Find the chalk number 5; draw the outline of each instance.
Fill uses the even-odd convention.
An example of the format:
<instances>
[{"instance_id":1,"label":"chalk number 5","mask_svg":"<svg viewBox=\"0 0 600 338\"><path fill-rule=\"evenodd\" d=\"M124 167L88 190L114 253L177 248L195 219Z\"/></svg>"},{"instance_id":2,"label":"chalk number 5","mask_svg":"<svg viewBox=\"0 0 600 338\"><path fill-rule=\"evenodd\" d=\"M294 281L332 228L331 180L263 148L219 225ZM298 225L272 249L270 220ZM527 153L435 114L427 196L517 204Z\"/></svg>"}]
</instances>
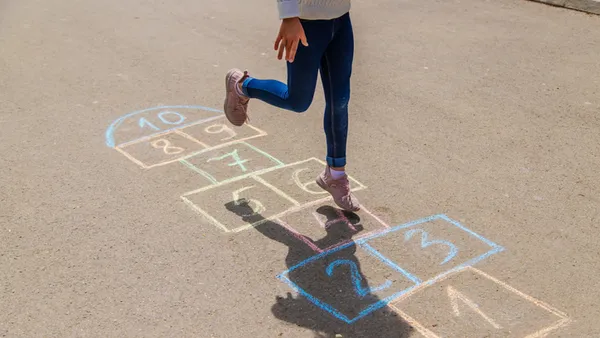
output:
<instances>
[{"instance_id":1,"label":"chalk number 5","mask_svg":"<svg viewBox=\"0 0 600 338\"><path fill-rule=\"evenodd\" d=\"M236 206L246 203L251 208L253 212L249 214L245 214L240 216L247 217L254 216L264 212L266 209L260 201L250 198L249 199L245 198L240 198L240 193L255 187L250 185L249 187L245 187L232 192L233 199Z\"/></svg>"}]
</instances>

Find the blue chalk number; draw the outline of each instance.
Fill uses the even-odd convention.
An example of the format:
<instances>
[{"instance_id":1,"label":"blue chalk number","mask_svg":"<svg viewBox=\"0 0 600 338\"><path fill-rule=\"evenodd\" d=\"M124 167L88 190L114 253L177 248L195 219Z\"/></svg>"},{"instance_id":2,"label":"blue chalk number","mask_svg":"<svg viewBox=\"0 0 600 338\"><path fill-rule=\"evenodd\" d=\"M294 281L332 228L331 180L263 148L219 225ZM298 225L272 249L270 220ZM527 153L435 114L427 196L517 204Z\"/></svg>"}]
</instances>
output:
<instances>
[{"instance_id":1,"label":"blue chalk number","mask_svg":"<svg viewBox=\"0 0 600 338\"><path fill-rule=\"evenodd\" d=\"M361 275L355 262L348 260L336 260L330 264L326 269L327 274L331 277L335 268L340 265L349 265L352 275L352 279L354 286L355 292L361 297L363 297L370 293L385 289L391 286L392 282L388 280L380 286L373 288L366 288L361 285L363 280Z\"/></svg>"},{"instance_id":2,"label":"blue chalk number","mask_svg":"<svg viewBox=\"0 0 600 338\"><path fill-rule=\"evenodd\" d=\"M161 129L157 127L153 124L144 118L140 118L139 120L139 124L140 128L144 128L146 125L150 127L150 128L155 130L159 130Z\"/></svg>"},{"instance_id":3,"label":"blue chalk number","mask_svg":"<svg viewBox=\"0 0 600 338\"><path fill-rule=\"evenodd\" d=\"M158 117L162 123L169 125L179 125L185 121L185 117L179 113L171 111L164 111L160 113L159 112ZM139 119L138 124L141 129L147 126L152 129L157 131L161 129L146 119L143 117ZM175 118L166 119L166 116L174 116Z\"/></svg>"},{"instance_id":4,"label":"blue chalk number","mask_svg":"<svg viewBox=\"0 0 600 338\"><path fill-rule=\"evenodd\" d=\"M421 248L425 248L430 246L434 244L443 245L447 246L449 248L449 252L445 259L440 265L442 265L448 262L455 257L458 251L457 247L453 244L447 241L443 240L428 240L428 233L421 229L413 229L405 232L405 242L411 239L413 235L417 233L421 233Z\"/></svg>"}]
</instances>

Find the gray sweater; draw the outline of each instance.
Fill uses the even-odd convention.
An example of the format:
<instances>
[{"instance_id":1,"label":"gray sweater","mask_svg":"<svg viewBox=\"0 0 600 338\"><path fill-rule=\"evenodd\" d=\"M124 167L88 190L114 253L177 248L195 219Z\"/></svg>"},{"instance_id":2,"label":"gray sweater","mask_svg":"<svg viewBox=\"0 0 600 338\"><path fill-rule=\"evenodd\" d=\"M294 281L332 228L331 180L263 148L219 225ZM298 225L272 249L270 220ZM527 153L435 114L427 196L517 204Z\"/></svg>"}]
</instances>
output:
<instances>
[{"instance_id":1,"label":"gray sweater","mask_svg":"<svg viewBox=\"0 0 600 338\"><path fill-rule=\"evenodd\" d=\"M351 4L351 0L277 0L280 19L295 17L308 20L316 20L333 19L341 16L350 11Z\"/></svg>"}]
</instances>

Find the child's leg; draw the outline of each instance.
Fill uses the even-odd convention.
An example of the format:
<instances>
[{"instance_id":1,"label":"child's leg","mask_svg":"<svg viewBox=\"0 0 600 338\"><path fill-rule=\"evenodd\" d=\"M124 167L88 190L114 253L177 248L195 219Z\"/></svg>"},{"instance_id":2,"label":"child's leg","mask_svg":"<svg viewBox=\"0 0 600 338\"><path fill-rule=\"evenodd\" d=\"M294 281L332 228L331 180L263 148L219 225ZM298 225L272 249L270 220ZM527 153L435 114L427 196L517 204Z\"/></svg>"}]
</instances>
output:
<instances>
[{"instance_id":1,"label":"child's leg","mask_svg":"<svg viewBox=\"0 0 600 338\"><path fill-rule=\"evenodd\" d=\"M343 170L346 164L346 150L348 127L348 105L350 97L350 81L352 70L354 44L353 31L349 14L335 20L335 33L334 38L326 49L321 62L321 74L325 95L326 105L324 117L324 127L327 143L327 162L330 167Z\"/></svg>"},{"instance_id":2,"label":"child's leg","mask_svg":"<svg viewBox=\"0 0 600 338\"><path fill-rule=\"evenodd\" d=\"M346 148L348 128L348 105L350 94L350 80L352 68L354 46L353 33L349 13L334 21L333 39L327 48L321 60L321 76L325 95L326 105L324 117L324 127L327 143L327 168L317 179L317 184L330 193L338 206L343 209L351 211L360 211L360 205L358 201L350 192L350 184L344 170L346 163Z\"/></svg>"},{"instance_id":3,"label":"child's leg","mask_svg":"<svg viewBox=\"0 0 600 338\"><path fill-rule=\"evenodd\" d=\"M256 98L274 106L284 109L296 112L303 112L307 110L312 102L314 95L319 67L321 58L331 38L330 32L332 31L333 21L329 20L323 20L313 21L301 20L309 46L307 47L299 44L296 56L293 63L287 62L287 70L288 74L287 85L279 81L268 79L263 80L249 77L244 80L242 86L243 93L250 98Z\"/></svg>"}]
</instances>

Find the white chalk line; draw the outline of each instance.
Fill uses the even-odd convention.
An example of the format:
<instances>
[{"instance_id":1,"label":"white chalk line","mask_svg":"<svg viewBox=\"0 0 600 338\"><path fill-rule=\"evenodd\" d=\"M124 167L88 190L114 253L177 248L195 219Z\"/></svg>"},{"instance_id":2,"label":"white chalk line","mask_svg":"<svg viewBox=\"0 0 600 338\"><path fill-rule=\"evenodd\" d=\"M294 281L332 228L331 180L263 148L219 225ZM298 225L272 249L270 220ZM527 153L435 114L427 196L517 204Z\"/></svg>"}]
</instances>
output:
<instances>
[{"instance_id":1,"label":"white chalk line","mask_svg":"<svg viewBox=\"0 0 600 338\"><path fill-rule=\"evenodd\" d=\"M300 233L286 222L285 223L282 219L276 218L272 220L272 221L280 225L286 229L287 231L291 232L293 236L297 238L299 240L305 243L312 249L317 253L319 253L323 252L323 251L304 235Z\"/></svg>"},{"instance_id":2,"label":"white chalk line","mask_svg":"<svg viewBox=\"0 0 600 338\"><path fill-rule=\"evenodd\" d=\"M215 188L237 181L247 178L266 174L276 170L283 169L315 160L321 162L317 159L313 157L303 160L288 164L278 165L246 174L225 180L215 184L207 186L184 193L183 196L187 196ZM366 186L352 178L352 180L358 183L358 187L353 187L352 190L353 192L363 190L367 188Z\"/></svg>"},{"instance_id":3,"label":"white chalk line","mask_svg":"<svg viewBox=\"0 0 600 338\"><path fill-rule=\"evenodd\" d=\"M540 330L525 337L526 338L541 338L546 336L551 332L560 328L566 326L573 321L569 318L563 318L558 322L554 325L548 327L544 329Z\"/></svg>"},{"instance_id":4,"label":"white chalk line","mask_svg":"<svg viewBox=\"0 0 600 338\"><path fill-rule=\"evenodd\" d=\"M142 137L134 140L122 143L115 147L125 147L146 141L150 139L158 137L169 134L176 130L181 129L185 129L185 128L205 123L224 117L219 115L195 122L185 126L178 128L169 129L162 132L157 133L147 136Z\"/></svg>"},{"instance_id":5,"label":"white chalk line","mask_svg":"<svg viewBox=\"0 0 600 338\"><path fill-rule=\"evenodd\" d=\"M239 144L243 144L247 145L246 140L257 137L259 136L253 136L246 138L232 141L223 143L218 145L206 148L183 156L176 159L165 161L147 166L147 169L150 169L166 165L182 160L187 160L193 157L212 151L217 150L233 145ZM271 159L271 155L267 158Z\"/></svg>"},{"instance_id":6,"label":"white chalk line","mask_svg":"<svg viewBox=\"0 0 600 338\"><path fill-rule=\"evenodd\" d=\"M291 197L284 192L279 189L262 178L258 176L253 176L253 179L259 182L276 193L276 194L292 203L293 205L298 206L301 204L296 200Z\"/></svg>"},{"instance_id":7,"label":"white chalk line","mask_svg":"<svg viewBox=\"0 0 600 338\"><path fill-rule=\"evenodd\" d=\"M187 196L215 188L240 180L253 176L263 175L263 174L271 172L276 170L281 169L298 164L304 163L312 159L300 161L290 164L278 165L243 175L226 180L213 185L206 186L195 190L184 193L183 196Z\"/></svg>"},{"instance_id":8,"label":"white chalk line","mask_svg":"<svg viewBox=\"0 0 600 338\"><path fill-rule=\"evenodd\" d=\"M367 209L365 208L361 205L361 211L363 211L383 225L384 225L385 228L390 228L390 226L373 213Z\"/></svg>"},{"instance_id":9,"label":"white chalk line","mask_svg":"<svg viewBox=\"0 0 600 338\"><path fill-rule=\"evenodd\" d=\"M229 179L224 181L184 193L181 197L186 197L212 189L247 178L253 179L261 183L281 197L291 202L293 206L280 213L274 215L254 223L248 224L232 229L228 229L228 232L239 232L250 229L276 218L280 218L308 207L312 206L332 200L331 195L309 202L301 204L297 201L259 176L277 170L287 168L312 161L316 161L326 165L326 163L312 157L307 159L288 164L275 166ZM226 228L223 224L217 221L213 216L205 217L216 226L221 229ZM368 214L387 228L390 228L387 224L365 208L364 209ZM367 187L354 179L352 179L358 183L358 187L352 189L353 192L365 189ZM194 204L197 210L202 210L202 214L210 215L205 210Z\"/></svg>"},{"instance_id":10,"label":"white chalk line","mask_svg":"<svg viewBox=\"0 0 600 338\"><path fill-rule=\"evenodd\" d=\"M184 196L180 196L181 199L197 213L207 219L220 229L226 232L230 232L229 229L222 224L217 220L200 208L199 208L192 202L185 197Z\"/></svg>"},{"instance_id":11,"label":"white chalk line","mask_svg":"<svg viewBox=\"0 0 600 338\"><path fill-rule=\"evenodd\" d=\"M125 156L133 162L139 166L143 169L147 169L148 168L145 164L134 157L124 150L118 146L113 149L115 149L119 152Z\"/></svg>"},{"instance_id":12,"label":"white chalk line","mask_svg":"<svg viewBox=\"0 0 600 338\"><path fill-rule=\"evenodd\" d=\"M231 232L239 232L250 229L276 218L280 218L284 217L289 214L299 211L305 208L323 203L332 198L330 196L324 198L289 208L284 211L254 223L245 225L231 230Z\"/></svg>"},{"instance_id":13,"label":"white chalk line","mask_svg":"<svg viewBox=\"0 0 600 338\"><path fill-rule=\"evenodd\" d=\"M194 210L199 211L199 215L208 216L205 218L218 228L223 229L227 229L226 233L227 232L231 232L235 233L250 229L267 222L271 222L274 219L285 217L287 215L315 205L327 202L328 200L332 200L331 196L326 197L300 205L289 208L284 211L268 217L256 222L247 224L236 228L230 229L226 227L221 223L211 216L205 211L201 208L194 204L194 209ZM187 200L186 196L179 196L183 199ZM194 203L190 201L189 203L193 204Z\"/></svg>"},{"instance_id":14,"label":"white chalk line","mask_svg":"<svg viewBox=\"0 0 600 338\"><path fill-rule=\"evenodd\" d=\"M288 223L283 221L281 218L278 218L271 220L281 225L293 234L295 237L304 242L310 247L317 253L323 253L321 252L332 250L338 247L371 235L381 231L380 229L373 230L366 233L361 234L352 238L348 240L342 241L322 249L316 246L312 241L308 240L308 237L301 233L296 229ZM319 226L324 229L326 228L326 224L320 219L319 215L314 212L310 212L316 220ZM382 222L383 230L388 226ZM361 211L367 209L363 207ZM370 216L371 214L369 211L368 213ZM378 222L380 220L374 219Z\"/></svg>"},{"instance_id":15,"label":"white chalk line","mask_svg":"<svg viewBox=\"0 0 600 338\"><path fill-rule=\"evenodd\" d=\"M395 311L412 325L422 334L427 338L438 338L440 337L415 320L406 313L401 310L396 304L401 302L417 292L449 278L453 276L468 270L473 272L497 284L521 297L539 307L555 315L561 319L558 322L548 327L539 330L526 336L525 338L540 338L545 336L552 331L565 326L572 321L566 314L547 304L514 288L506 283L499 280L487 274L482 271L471 266L467 266L447 274L441 277L435 277L423 283L419 286L408 292L387 305Z\"/></svg>"},{"instance_id":16,"label":"white chalk line","mask_svg":"<svg viewBox=\"0 0 600 338\"><path fill-rule=\"evenodd\" d=\"M184 137L185 138L202 146L206 148L208 148L210 147L206 144L198 140L192 136L178 129L177 129L173 131L173 132Z\"/></svg>"},{"instance_id":17,"label":"white chalk line","mask_svg":"<svg viewBox=\"0 0 600 338\"><path fill-rule=\"evenodd\" d=\"M169 129L162 132L156 133L146 136L130 141L119 144L114 147L124 147L143 142L153 138L161 136L166 135L175 131L181 130L214 121L220 119L225 119L225 115L218 115L201 120L179 127ZM244 125L257 132L258 134L244 139L246 139L264 136L268 135L266 132L256 127L249 124Z\"/></svg>"},{"instance_id":18,"label":"white chalk line","mask_svg":"<svg viewBox=\"0 0 600 338\"><path fill-rule=\"evenodd\" d=\"M452 307L454 313L457 317L461 315L460 307L458 303L459 299L462 302L474 312L476 313L484 319L493 327L496 329L500 329L502 327L497 323L490 317L481 310L478 305L465 295L451 286L447 286L447 295L450 299Z\"/></svg>"},{"instance_id":19,"label":"white chalk line","mask_svg":"<svg viewBox=\"0 0 600 338\"><path fill-rule=\"evenodd\" d=\"M182 160L186 160L192 157L211 151L220 149L235 144L244 144L253 150L257 150L252 146L248 145L245 141L256 138L269 135L267 133L255 127L250 127L259 132L258 134L222 143L211 147L179 129L170 130L166 132L157 134L147 137L129 142L115 147L115 149L122 148L146 141L158 137L170 134L172 133L180 135L206 148L194 151L186 155L173 159L164 161L150 165L144 165L143 169L150 169L170 164ZM200 122L180 129L183 129L206 122ZM135 162L134 158L131 154L128 158ZM275 159L269 154L268 158ZM260 153L264 153L261 150Z\"/></svg>"},{"instance_id":20,"label":"white chalk line","mask_svg":"<svg viewBox=\"0 0 600 338\"><path fill-rule=\"evenodd\" d=\"M271 221L276 218L282 218L288 215L316 205L322 204L329 201L333 201L333 197L329 196L324 198L306 203L301 205L290 208L278 214L269 217L256 223L244 225L244 226L233 229L230 231L235 233L250 229L269 221ZM368 236L374 233L378 232L378 230L374 230L370 232L360 235L362 236L357 236L352 240L357 240L364 237ZM336 244L326 249L332 248L338 246L338 244Z\"/></svg>"}]
</instances>

